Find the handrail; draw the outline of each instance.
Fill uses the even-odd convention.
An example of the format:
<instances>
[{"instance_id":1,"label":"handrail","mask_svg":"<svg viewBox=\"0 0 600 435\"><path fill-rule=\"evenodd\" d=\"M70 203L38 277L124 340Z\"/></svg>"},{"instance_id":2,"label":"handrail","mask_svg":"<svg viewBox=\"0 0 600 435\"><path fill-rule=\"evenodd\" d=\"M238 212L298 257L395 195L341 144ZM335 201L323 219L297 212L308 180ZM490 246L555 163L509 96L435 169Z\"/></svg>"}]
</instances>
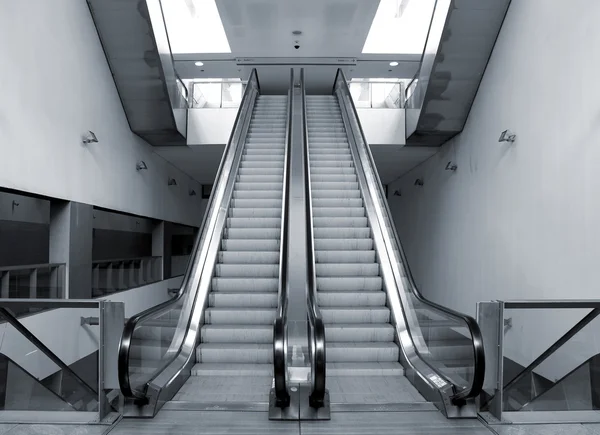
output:
<instances>
[{"instance_id":1,"label":"handrail","mask_svg":"<svg viewBox=\"0 0 600 435\"><path fill-rule=\"evenodd\" d=\"M317 408L324 406L326 390L326 347L325 328L317 300L317 291L315 257L313 221L313 214L308 135L308 125L306 113L306 97L304 77L304 69L301 69L301 83L303 130L304 172L305 180L305 197L307 260L307 279L308 329L309 351L312 365L311 394L309 398L310 407Z\"/></svg>"},{"instance_id":2,"label":"handrail","mask_svg":"<svg viewBox=\"0 0 600 435\"><path fill-rule=\"evenodd\" d=\"M284 161L281 225L278 294L278 305L276 318L273 327L273 355L274 385L276 400L276 407L285 408L290 405L290 397L287 387L287 319L288 297L288 281L287 277L288 265L289 202L290 188L289 180L291 172L290 164L291 158L291 125L293 101L294 72L291 68L290 77L290 84L288 95L286 130L286 145Z\"/></svg>"},{"instance_id":3,"label":"handrail","mask_svg":"<svg viewBox=\"0 0 600 435\"><path fill-rule=\"evenodd\" d=\"M9 323L22 335L29 341L47 357L62 370L70 374L83 389L93 396L97 396L98 392L93 387L88 384L42 342L32 333L15 317L5 308L0 307L0 317L4 317L8 323Z\"/></svg>"},{"instance_id":4,"label":"handrail","mask_svg":"<svg viewBox=\"0 0 600 435\"><path fill-rule=\"evenodd\" d=\"M10 266L4 266L0 267L0 272L21 271L33 269L37 269L52 268L61 267L66 265L66 263L49 263L47 264L38 264Z\"/></svg>"},{"instance_id":5,"label":"handrail","mask_svg":"<svg viewBox=\"0 0 600 435\"><path fill-rule=\"evenodd\" d=\"M471 335L473 345L474 367L474 374L470 388L455 393L451 398L454 402L476 397L481 393L485 374L485 356L483 346L483 340L479 326L473 317L463 314L425 299L420 292L414 279L401 242L394 225L392 223L391 230L397 246L401 262L403 265L406 273L406 277L410 284L410 289L418 301L429 307L446 315L457 318L465 323ZM377 184L376 186L382 198L386 198L385 191L381 182L374 159L361 124L358 122L358 126L359 134L362 138L365 150L369 160L369 164L374 174ZM353 112L357 120L359 119L358 114L350 93L345 76L342 70L338 69L334 86L336 86L339 78L345 93L349 96L350 108ZM392 216L389 206L388 200L383 201L388 216ZM385 221L381 223L385 226ZM435 368L430 366L436 372ZM445 378L447 376L439 375Z\"/></svg>"},{"instance_id":6,"label":"handrail","mask_svg":"<svg viewBox=\"0 0 600 435\"><path fill-rule=\"evenodd\" d=\"M181 286L176 296L172 299L142 312L135 316L130 318L124 329L118 355L118 367L120 388L124 396L142 401L146 399L146 393L132 390L129 377L129 367L130 351L133 334L138 325L153 316L164 313L168 309L175 306L189 290L191 278L200 254L202 237L206 229L209 217L213 214L218 195L221 203L224 196L224 189L214 188L211 193L203 218L202 223L196 237L193 251L187 266ZM228 141L223 153L221 161L215 178L218 184L227 182L221 179L226 171L225 164L234 145L235 137L240 127L240 120L244 106L250 97L252 86L247 86ZM160 367L156 370L151 378L147 380L146 385L179 355L175 353ZM253 69L248 80L249 84L254 78L258 89L260 89L256 69ZM186 323L188 328L191 318L191 314ZM204 243L209 243L211 239L207 238ZM195 299L189 304L195 304Z\"/></svg>"}]
</instances>

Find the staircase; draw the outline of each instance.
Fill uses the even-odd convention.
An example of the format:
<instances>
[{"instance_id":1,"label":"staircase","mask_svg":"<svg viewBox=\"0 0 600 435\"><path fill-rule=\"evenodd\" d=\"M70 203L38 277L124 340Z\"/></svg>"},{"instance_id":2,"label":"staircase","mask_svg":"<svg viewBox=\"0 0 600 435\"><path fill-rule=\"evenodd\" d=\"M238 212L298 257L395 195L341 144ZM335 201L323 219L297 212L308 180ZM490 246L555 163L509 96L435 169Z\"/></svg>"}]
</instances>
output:
<instances>
[{"instance_id":1,"label":"staircase","mask_svg":"<svg viewBox=\"0 0 600 435\"><path fill-rule=\"evenodd\" d=\"M203 400L216 402L225 401L264 401L268 395L273 374L273 324L276 314L279 273L280 238L287 109L287 96L260 96L255 105L234 189L209 296L208 307L205 312L205 324L201 330L201 341L196 352L197 363L192 370L193 377L182 388L174 400Z\"/></svg>"},{"instance_id":2,"label":"staircase","mask_svg":"<svg viewBox=\"0 0 600 435\"><path fill-rule=\"evenodd\" d=\"M315 245L318 302L326 327L327 374L330 393L332 388L331 376L401 376L404 372L399 362L399 349L394 340L394 329L390 322L390 311L386 304L386 298L379 266L350 148L337 99L332 96L307 96L307 118Z\"/></svg>"}]
</instances>

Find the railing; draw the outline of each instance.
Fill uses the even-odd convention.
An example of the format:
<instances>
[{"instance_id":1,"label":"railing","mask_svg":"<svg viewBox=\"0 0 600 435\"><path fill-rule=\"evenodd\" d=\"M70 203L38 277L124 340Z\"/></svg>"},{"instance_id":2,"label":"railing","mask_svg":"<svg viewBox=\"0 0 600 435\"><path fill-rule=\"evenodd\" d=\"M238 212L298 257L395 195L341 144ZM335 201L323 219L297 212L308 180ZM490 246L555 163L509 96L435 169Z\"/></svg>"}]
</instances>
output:
<instances>
[{"instance_id":1,"label":"railing","mask_svg":"<svg viewBox=\"0 0 600 435\"><path fill-rule=\"evenodd\" d=\"M163 258L158 256L144 257L122 259L100 260L92 262L92 297L99 297L125 290L157 282L163 279L162 274Z\"/></svg>"},{"instance_id":2,"label":"railing","mask_svg":"<svg viewBox=\"0 0 600 435\"><path fill-rule=\"evenodd\" d=\"M383 81L368 79L363 80L355 79L348 83L349 89L353 99L354 103L357 108L391 108L399 109L404 107L405 95L405 83L402 81Z\"/></svg>"},{"instance_id":3,"label":"railing","mask_svg":"<svg viewBox=\"0 0 600 435\"><path fill-rule=\"evenodd\" d=\"M340 103L358 176L381 265L382 274L402 351L401 357L409 378L424 395L437 396L441 395L447 399L444 411L448 413L457 411L446 405L463 406L466 399L477 397L481 391L485 369L483 345L479 328L476 321L471 317L427 301L420 293L413 278L403 249L395 228L385 193L372 155L363 131L343 72L339 69L334 90ZM455 345L452 351L448 351L448 341ZM460 356L457 361L456 350L460 350Z\"/></svg>"},{"instance_id":4,"label":"railing","mask_svg":"<svg viewBox=\"0 0 600 435\"><path fill-rule=\"evenodd\" d=\"M273 357L274 379L274 388L276 401L275 406L282 408L290 407L290 396L287 386L287 349L288 345L287 334L288 284L287 274L288 266L289 203L290 187L289 179L291 170L290 166L291 156L291 125L293 102L293 94L294 74L292 68L290 74L290 85L288 93L288 99L286 129L286 147L284 161L282 204L280 246L278 297L277 313L273 328Z\"/></svg>"},{"instance_id":5,"label":"railing","mask_svg":"<svg viewBox=\"0 0 600 435\"><path fill-rule=\"evenodd\" d=\"M124 306L122 302L80 300L18 299L0 299L0 392L0 420L5 421L48 423L91 423L112 424L118 416L112 404L118 397L113 390L118 387L116 364L116 352L124 319ZM22 311L25 306L44 313L18 320L15 313ZM88 325L82 320L91 316L99 319L95 326Z\"/></svg>"},{"instance_id":6,"label":"railing","mask_svg":"<svg viewBox=\"0 0 600 435\"><path fill-rule=\"evenodd\" d=\"M174 299L142 313L130 319L125 326L119 350L119 383L124 397L135 399L140 404L148 404L152 415L168 400L174 395L189 376L191 367L195 361L195 346L199 338L200 321L203 317L203 308L207 299L229 205L235 182L235 175L241 159L243 140L248 130L254 103L260 90L256 70L252 70L232 132L224 152L209 201L181 287ZM162 338L154 342L154 348L142 350L144 339L158 336Z\"/></svg>"},{"instance_id":7,"label":"railing","mask_svg":"<svg viewBox=\"0 0 600 435\"><path fill-rule=\"evenodd\" d=\"M35 265L28 265L5 267L0 267L0 298L58 299L62 299L66 297L65 292L65 272L66 268L65 264L39 264ZM23 307L23 312L16 313L19 315L33 311L28 307Z\"/></svg>"},{"instance_id":8,"label":"railing","mask_svg":"<svg viewBox=\"0 0 600 435\"><path fill-rule=\"evenodd\" d=\"M304 138L303 139L305 190L305 206L307 260L307 304L309 353L311 365L311 394L309 398L310 407L319 408L324 407L326 394L326 346L325 327L317 301L317 290L314 241L312 196L310 170L310 161L308 137L308 124L306 116L306 92L304 84L304 71L302 68L301 75L302 105Z\"/></svg>"},{"instance_id":9,"label":"railing","mask_svg":"<svg viewBox=\"0 0 600 435\"><path fill-rule=\"evenodd\" d=\"M236 108L240 107L242 99L247 83L237 80L225 81L194 81L190 82L191 94L191 108Z\"/></svg>"},{"instance_id":10,"label":"railing","mask_svg":"<svg viewBox=\"0 0 600 435\"><path fill-rule=\"evenodd\" d=\"M478 304L478 316L486 346L490 350L486 355L488 369L481 399L481 410L499 420L522 421L532 422L546 420L550 411L553 421L590 421L590 417L596 421L600 421L596 414L600 407L600 345L597 340L600 323L600 300L540 300L536 301L500 301L482 302Z\"/></svg>"},{"instance_id":11,"label":"railing","mask_svg":"<svg viewBox=\"0 0 600 435\"><path fill-rule=\"evenodd\" d=\"M177 74L176 79L177 90L176 101L174 108L179 109L187 109L190 105L189 92L186 86L179 76Z\"/></svg>"}]
</instances>

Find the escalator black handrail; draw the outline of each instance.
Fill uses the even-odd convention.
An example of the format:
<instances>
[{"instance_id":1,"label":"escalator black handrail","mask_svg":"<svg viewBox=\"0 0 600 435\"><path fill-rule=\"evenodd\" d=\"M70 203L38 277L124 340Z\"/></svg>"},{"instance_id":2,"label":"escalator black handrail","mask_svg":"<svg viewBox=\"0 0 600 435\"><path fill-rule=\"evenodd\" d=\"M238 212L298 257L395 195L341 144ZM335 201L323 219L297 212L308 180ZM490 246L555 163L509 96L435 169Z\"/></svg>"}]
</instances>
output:
<instances>
[{"instance_id":1,"label":"escalator black handrail","mask_svg":"<svg viewBox=\"0 0 600 435\"><path fill-rule=\"evenodd\" d=\"M293 102L293 94L294 74L292 68L290 74L290 86L288 92L286 128L286 141L284 162L281 223L280 242L279 276L278 291L278 304L276 317L273 327L273 355L274 385L277 407L286 408L290 403L290 396L287 386L287 320L288 298L288 263L289 205L290 185L289 180L291 172L290 164L291 160L291 125Z\"/></svg>"},{"instance_id":2,"label":"escalator black handrail","mask_svg":"<svg viewBox=\"0 0 600 435\"><path fill-rule=\"evenodd\" d=\"M124 328L118 353L118 375L121 392L126 397L145 401L145 393L134 390L131 386L129 375L129 368L130 350L134 332L138 325L155 316L163 313L177 304L187 292L194 265L201 249L202 236L215 202L217 189L213 188L206 207L201 225L197 234L192 253L188 262L182 283L179 290L173 298L156 306L150 308L130 318ZM223 153L215 179L217 184L222 175L227 157L231 151L237 130L241 127L240 120L243 108L250 95L252 87L247 85L228 141ZM260 90L256 69L252 69L248 82L254 80ZM175 359L175 355L153 373L158 373ZM151 377L146 383L152 379Z\"/></svg>"},{"instance_id":3,"label":"escalator black handrail","mask_svg":"<svg viewBox=\"0 0 600 435\"><path fill-rule=\"evenodd\" d=\"M89 394L98 398L98 391L91 386L86 382L76 373L61 359L20 322L18 319L5 308L0 308L0 317L4 317L8 323L30 342L63 371L67 373L74 378L77 383Z\"/></svg>"},{"instance_id":4,"label":"escalator black handrail","mask_svg":"<svg viewBox=\"0 0 600 435\"><path fill-rule=\"evenodd\" d=\"M481 331L477 322L473 317L456 311L427 300L420 292L417 286L412 273L402 244L395 227L392 221L391 230L399 251L400 259L403 265L410 284L410 289L419 302L445 315L459 319L466 325L471 335L473 345L474 373L470 388L456 392L451 398L453 401L457 401L476 397L481 393L485 374L485 356ZM364 145L369 161L369 163L377 181L377 187L382 198L386 198L383 202L387 215L391 218L392 216L382 183L381 182L373 156L361 124L358 121L358 129ZM336 85L340 81L345 94L349 97L350 107L356 119L359 119L358 113L353 100L344 74L342 70L338 69L336 76ZM447 376L440 375L444 378Z\"/></svg>"},{"instance_id":5,"label":"escalator black handrail","mask_svg":"<svg viewBox=\"0 0 600 435\"><path fill-rule=\"evenodd\" d=\"M310 406L318 408L323 406L326 392L326 348L325 327L317 300L317 291L315 257L313 221L312 190L311 186L307 112L306 107L306 94L304 78L304 69L301 69L301 85L303 129L304 172L305 192L305 208L307 263L307 306L309 351L311 359L312 371Z\"/></svg>"}]
</instances>

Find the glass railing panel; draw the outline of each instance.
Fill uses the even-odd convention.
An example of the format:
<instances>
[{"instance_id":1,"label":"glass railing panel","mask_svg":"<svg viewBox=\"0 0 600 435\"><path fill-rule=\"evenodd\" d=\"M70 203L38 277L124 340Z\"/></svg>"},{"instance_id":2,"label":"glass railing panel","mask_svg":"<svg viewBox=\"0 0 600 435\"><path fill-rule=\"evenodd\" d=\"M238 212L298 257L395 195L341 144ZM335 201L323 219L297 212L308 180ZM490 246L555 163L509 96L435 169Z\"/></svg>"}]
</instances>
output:
<instances>
[{"instance_id":1,"label":"glass railing panel","mask_svg":"<svg viewBox=\"0 0 600 435\"><path fill-rule=\"evenodd\" d=\"M537 411L541 410L566 411L590 402L590 398L594 389L590 377L597 379L595 363L600 352L600 343L597 339L597 332L600 325L600 318L597 311L590 309L530 309L504 310L505 326L503 345L505 360L503 378L504 389L503 396L503 411ZM522 368L515 371L513 365ZM582 366L587 366L587 374Z\"/></svg>"},{"instance_id":2,"label":"glass railing panel","mask_svg":"<svg viewBox=\"0 0 600 435\"><path fill-rule=\"evenodd\" d=\"M99 421L114 410L108 395L118 386L116 374L117 349L115 345L121 335L124 318L124 308L122 303L101 301L67 300L58 301L18 299L14 300L0 299L0 404L0 411L67 411L88 413L87 421ZM17 318L14 314L22 311L22 306L32 306L42 312ZM35 420L35 412L30 418Z\"/></svg>"},{"instance_id":3,"label":"glass railing panel","mask_svg":"<svg viewBox=\"0 0 600 435\"><path fill-rule=\"evenodd\" d=\"M225 149L201 227L180 288L173 299L130 319L125 327L119 353L119 378L121 390L126 397L145 399L149 382L160 378L165 368L170 367L174 376L179 376L181 367L175 369L174 360L181 352L185 353L180 364L187 365L193 356L193 343L197 342L198 324L202 317L201 312L209 288L212 275L212 267L208 266L215 259L209 253L220 241L224 219L224 211L227 207L234 181L233 174L237 167L233 164L241 158L241 149L237 144L242 143L243 125L247 125L255 97L258 93L258 83L254 69L251 75L252 85L246 88L230 139Z\"/></svg>"}]
</instances>

